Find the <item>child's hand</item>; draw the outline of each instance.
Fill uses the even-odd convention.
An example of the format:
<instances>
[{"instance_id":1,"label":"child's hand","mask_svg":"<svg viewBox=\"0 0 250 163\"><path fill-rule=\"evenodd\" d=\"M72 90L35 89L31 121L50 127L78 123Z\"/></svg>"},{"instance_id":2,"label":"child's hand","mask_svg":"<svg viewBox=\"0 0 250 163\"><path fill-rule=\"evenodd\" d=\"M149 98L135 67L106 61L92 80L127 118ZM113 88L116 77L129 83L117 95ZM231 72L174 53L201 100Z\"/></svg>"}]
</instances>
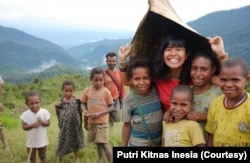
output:
<instances>
[{"instance_id":1,"label":"child's hand","mask_svg":"<svg viewBox=\"0 0 250 163\"><path fill-rule=\"evenodd\" d=\"M97 118L101 116L101 113L99 112L89 115L92 117L90 118Z\"/></svg>"},{"instance_id":2,"label":"child's hand","mask_svg":"<svg viewBox=\"0 0 250 163\"><path fill-rule=\"evenodd\" d=\"M38 121L36 121L36 122L32 124L33 128L38 128L40 126L40 122Z\"/></svg>"},{"instance_id":3,"label":"child's hand","mask_svg":"<svg viewBox=\"0 0 250 163\"><path fill-rule=\"evenodd\" d=\"M83 111L85 116L88 117L92 115L92 113L91 115L88 111L84 110Z\"/></svg>"},{"instance_id":4,"label":"child's hand","mask_svg":"<svg viewBox=\"0 0 250 163\"><path fill-rule=\"evenodd\" d=\"M163 121L165 121L167 123L172 123L174 120L171 110L170 109L164 113Z\"/></svg>"},{"instance_id":5,"label":"child's hand","mask_svg":"<svg viewBox=\"0 0 250 163\"><path fill-rule=\"evenodd\" d=\"M88 129L88 124L86 123L84 123L84 127L87 131Z\"/></svg>"},{"instance_id":6,"label":"child's hand","mask_svg":"<svg viewBox=\"0 0 250 163\"><path fill-rule=\"evenodd\" d=\"M38 119L37 119L40 124L42 123L42 120L40 116Z\"/></svg>"},{"instance_id":7,"label":"child's hand","mask_svg":"<svg viewBox=\"0 0 250 163\"><path fill-rule=\"evenodd\" d=\"M61 101L57 101L59 102L56 102L55 107L61 107Z\"/></svg>"}]
</instances>

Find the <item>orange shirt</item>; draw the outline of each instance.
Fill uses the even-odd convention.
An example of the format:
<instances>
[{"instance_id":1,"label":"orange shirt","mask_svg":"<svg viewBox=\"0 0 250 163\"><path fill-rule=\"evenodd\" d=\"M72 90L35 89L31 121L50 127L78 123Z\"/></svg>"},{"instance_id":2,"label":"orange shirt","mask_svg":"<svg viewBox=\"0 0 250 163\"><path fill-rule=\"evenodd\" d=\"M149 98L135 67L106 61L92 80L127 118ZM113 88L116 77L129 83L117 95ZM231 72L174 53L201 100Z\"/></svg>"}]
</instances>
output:
<instances>
[{"instance_id":1,"label":"orange shirt","mask_svg":"<svg viewBox=\"0 0 250 163\"><path fill-rule=\"evenodd\" d=\"M94 113L101 112L109 108L107 107L113 103L113 99L110 92L107 88L103 87L101 89L97 90L92 87L94 86L89 86L91 87L87 87L84 91L81 100L82 103L87 104L87 109L89 113ZM101 123L108 123L109 121L109 113L107 113L97 118L93 118L89 117L88 119L88 123L92 124Z\"/></svg>"},{"instance_id":2,"label":"orange shirt","mask_svg":"<svg viewBox=\"0 0 250 163\"><path fill-rule=\"evenodd\" d=\"M108 89L109 89L114 100L115 99L119 97L121 98L119 99L123 99L123 98L125 95L125 87L122 81L120 76L120 72L118 70L112 71L106 70L104 71L105 77L105 81L104 86ZM117 86L110 76L105 72L108 71L109 71L110 75L112 75L118 84L119 88L118 90ZM119 91L120 88L120 93Z\"/></svg>"}]
</instances>

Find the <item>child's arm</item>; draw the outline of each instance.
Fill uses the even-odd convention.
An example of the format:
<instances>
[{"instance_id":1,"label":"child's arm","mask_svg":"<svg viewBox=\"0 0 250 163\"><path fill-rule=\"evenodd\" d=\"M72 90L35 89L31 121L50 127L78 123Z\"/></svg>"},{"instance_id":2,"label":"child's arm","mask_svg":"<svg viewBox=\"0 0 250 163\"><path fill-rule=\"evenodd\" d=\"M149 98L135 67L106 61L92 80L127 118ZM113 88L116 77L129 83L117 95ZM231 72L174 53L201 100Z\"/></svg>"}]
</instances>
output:
<instances>
[{"instance_id":1,"label":"child's arm","mask_svg":"<svg viewBox=\"0 0 250 163\"><path fill-rule=\"evenodd\" d=\"M88 113L86 104L82 103L81 104L81 108L84 114L84 127L87 131L88 129L88 119L89 113Z\"/></svg>"},{"instance_id":2,"label":"child's arm","mask_svg":"<svg viewBox=\"0 0 250 163\"><path fill-rule=\"evenodd\" d=\"M40 122L37 121L31 124L25 123L27 122L22 121L22 126L23 130L29 130L33 128L38 128L40 126Z\"/></svg>"},{"instance_id":3,"label":"child's arm","mask_svg":"<svg viewBox=\"0 0 250 163\"><path fill-rule=\"evenodd\" d=\"M3 106L1 102L0 105L0 114L3 110Z\"/></svg>"},{"instance_id":4,"label":"child's arm","mask_svg":"<svg viewBox=\"0 0 250 163\"><path fill-rule=\"evenodd\" d=\"M129 142L130 135L131 129L131 123L129 122L124 122L122 130L122 145L123 147L127 147Z\"/></svg>"},{"instance_id":5,"label":"child's arm","mask_svg":"<svg viewBox=\"0 0 250 163\"><path fill-rule=\"evenodd\" d=\"M202 143L203 144L199 144L193 147L206 147L206 144Z\"/></svg>"},{"instance_id":6,"label":"child's arm","mask_svg":"<svg viewBox=\"0 0 250 163\"><path fill-rule=\"evenodd\" d=\"M114 104L110 104L107 109L104 110L104 111L91 114L91 117L96 118L108 113L114 110L113 105Z\"/></svg>"},{"instance_id":7,"label":"child's arm","mask_svg":"<svg viewBox=\"0 0 250 163\"><path fill-rule=\"evenodd\" d=\"M50 120L43 121L39 116L38 121L43 127L48 127L50 124Z\"/></svg>"},{"instance_id":8,"label":"child's arm","mask_svg":"<svg viewBox=\"0 0 250 163\"><path fill-rule=\"evenodd\" d=\"M56 102L55 106L56 114L59 122L60 111L61 103L59 100L58 102Z\"/></svg>"},{"instance_id":9,"label":"child's arm","mask_svg":"<svg viewBox=\"0 0 250 163\"><path fill-rule=\"evenodd\" d=\"M211 134L209 133L207 144L208 147L213 147L214 146L213 143L213 134Z\"/></svg>"}]
</instances>

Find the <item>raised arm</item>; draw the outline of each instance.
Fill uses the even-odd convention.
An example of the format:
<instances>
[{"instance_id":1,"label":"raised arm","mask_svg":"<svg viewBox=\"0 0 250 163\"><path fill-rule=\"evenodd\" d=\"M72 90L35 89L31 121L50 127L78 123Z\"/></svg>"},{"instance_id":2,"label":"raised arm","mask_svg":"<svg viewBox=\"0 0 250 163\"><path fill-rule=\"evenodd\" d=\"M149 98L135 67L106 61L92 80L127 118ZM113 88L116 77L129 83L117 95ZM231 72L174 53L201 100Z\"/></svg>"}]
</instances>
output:
<instances>
[{"instance_id":1,"label":"raised arm","mask_svg":"<svg viewBox=\"0 0 250 163\"><path fill-rule=\"evenodd\" d=\"M211 46L212 49L215 54L216 54L222 64L225 60L227 60L229 56L228 57L228 53L225 52L225 50L223 40L220 36L216 36L212 38L208 37L207 37ZM213 77L212 75L211 82L216 85L220 85L220 80L218 76L216 75L214 75Z\"/></svg>"},{"instance_id":2,"label":"raised arm","mask_svg":"<svg viewBox=\"0 0 250 163\"><path fill-rule=\"evenodd\" d=\"M212 38L208 37L207 37L211 46L212 49L215 54L216 52L216 54L220 60L222 62L228 58L228 53L225 52L225 50L223 40L220 36L216 36Z\"/></svg>"},{"instance_id":3,"label":"raised arm","mask_svg":"<svg viewBox=\"0 0 250 163\"><path fill-rule=\"evenodd\" d=\"M129 44L125 45L124 45L119 48L119 53L118 51L119 57L119 67L121 79L123 81L124 85L129 86L131 85L128 79L127 72L126 74L127 68L127 59L129 55L129 54L131 51L132 45L127 45Z\"/></svg>"}]
</instances>

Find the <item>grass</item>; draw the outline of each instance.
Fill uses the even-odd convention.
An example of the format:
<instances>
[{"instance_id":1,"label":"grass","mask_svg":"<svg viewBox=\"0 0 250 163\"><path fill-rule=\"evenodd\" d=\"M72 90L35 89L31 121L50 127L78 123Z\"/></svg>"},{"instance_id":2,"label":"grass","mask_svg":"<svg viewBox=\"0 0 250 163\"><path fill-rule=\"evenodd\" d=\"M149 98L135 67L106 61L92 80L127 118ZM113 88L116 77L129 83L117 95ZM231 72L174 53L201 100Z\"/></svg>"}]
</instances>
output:
<instances>
[{"instance_id":1,"label":"grass","mask_svg":"<svg viewBox=\"0 0 250 163\"><path fill-rule=\"evenodd\" d=\"M4 124L4 130L5 137L8 143L10 150L8 151L3 150L3 145L1 141L0 146L0 163L23 163L27 162L28 156L28 152L27 154L25 143L26 145L26 132L22 129L21 125L21 121L18 117L21 115L21 111L14 111L9 109L5 109L3 113L1 113L0 118ZM55 153L56 148L58 139L59 129L57 125L58 123L54 108L52 103L52 105L45 107L51 114L51 125L47 129L48 136L50 144L48 145L46 154L49 163L54 163L57 159ZM80 154L81 163L95 163L98 158L97 152L96 145L92 143L87 143L87 132L84 128L84 136L85 148L81 149ZM122 122L116 122L110 129L109 137L110 143L111 150L113 146L121 146L121 132ZM73 153L64 156L62 163L69 163L74 162L74 157ZM37 155L37 162L40 162Z\"/></svg>"}]
</instances>

